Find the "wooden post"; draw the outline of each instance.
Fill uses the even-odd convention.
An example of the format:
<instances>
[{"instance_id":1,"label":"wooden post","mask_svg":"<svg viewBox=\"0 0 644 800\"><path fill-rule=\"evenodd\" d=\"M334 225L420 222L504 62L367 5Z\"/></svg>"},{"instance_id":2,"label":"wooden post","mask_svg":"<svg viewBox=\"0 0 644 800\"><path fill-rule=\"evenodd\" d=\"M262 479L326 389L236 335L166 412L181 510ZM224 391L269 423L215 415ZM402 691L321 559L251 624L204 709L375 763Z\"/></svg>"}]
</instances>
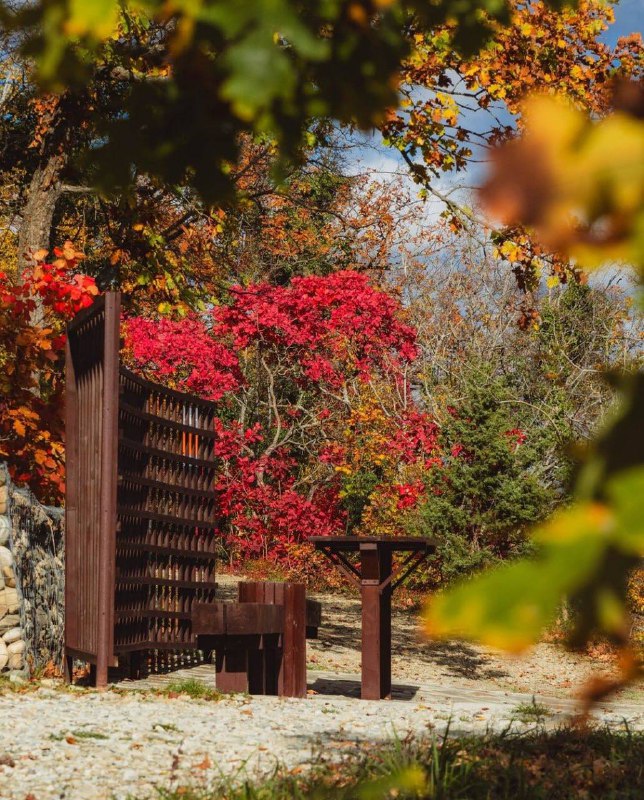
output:
<instances>
[{"instance_id":1,"label":"wooden post","mask_svg":"<svg viewBox=\"0 0 644 800\"><path fill-rule=\"evenodd\" d=\"M306 597L304 584L286 583L284 587L284 623L282 663L279 678L279 695L293 697L305 697L307 689L306 678Z\"/></svg>"},{"instance_id":2,"label":"wooden post","mask_svg":"<svg viewBox=\"0 0 644 800\"><path fill-rule=\"evenodd\" d=\"M284 657L283 636L281 643L278 636L263 636L262 648L258 656L263 669L263 679L262 690L264 694L273 696L281 694L280 682ZM260 602L284 607L286 584L279 582L262 582L257 584Z\"/></svg>"},{"instance_id":3,"label":"wooden post","mask_svg":"<svg viewBox=\"0 0 644 800\"><path fill-rule=\"evenodd\" d=\"M120 300L120 293L110 292L105 295L104 366L101 409L102 415L100 479L100 520L98 602L98 618L96 672L96 687L105 688L108 680L108 666L113 657L115 575L115 543L117 518L118 426Z\"/></svg>"},{"instance_id":4,"label":"wooden post","mask_svg":"<svg viewBox=\"0 0 644 800\"><path fill-rule=\"evenodd\" d=\"M258 647L250 649L247 642L244 649L246 676L246 684L243 690L253 694L266 694L267 667L265 650ZM272 601L267 598L266 584L261 582L239 582L238 587L238 600L242 603L267 603ZM238 657L238 666L242 664L241 657ZM226 691L243 691L238 689L230 689Z\"/></svg>"},{"instance_id":5,"label":"wooden post","mask_svg":"<svg viewBox=\"0 0 644 800\"><path fill-rule=\"evenodd\" d=\"M77 381L69 335L66 344L65 375L65 420L66 466L65 525L66 544L77 541L79 489L79 438ZM76 643L78 639L77 629L78 625L76 610L78 606L77 594L79 579L78 559L67 556L65 560L65 681L69 683L73 682L73 657L67 653L67 649L70 643Z\"/></svg>"},{"instance_id":6,"label":"wooden post","mask_svg":"<svg viewBox=\"0 0 644 800\"><path fill-rule=\"evenodd\" d=\"M263 636L261 649L248 651L248 689L251 693L298 697L306 697L306 593L304 584L273 582L241 582L238 588L238 597L240 602L250 602L280 605L284 606L284 625L281 648L274 642L272 636Z\"/></svg>"},{"instance_id":7,"label":"wooden post","mask_svg":"<svg viewBox=\"0 0 644 800\"><path fill-rule=\"evenodd\" d=\"M361 695L362 699L377 700L391 697L391 583L381 589L381 583L391 575L392 561L391 550L381 548L375 543L366 542L360 545L361 567L362 621L362 670Z\"/></svg>"}]
</instances>

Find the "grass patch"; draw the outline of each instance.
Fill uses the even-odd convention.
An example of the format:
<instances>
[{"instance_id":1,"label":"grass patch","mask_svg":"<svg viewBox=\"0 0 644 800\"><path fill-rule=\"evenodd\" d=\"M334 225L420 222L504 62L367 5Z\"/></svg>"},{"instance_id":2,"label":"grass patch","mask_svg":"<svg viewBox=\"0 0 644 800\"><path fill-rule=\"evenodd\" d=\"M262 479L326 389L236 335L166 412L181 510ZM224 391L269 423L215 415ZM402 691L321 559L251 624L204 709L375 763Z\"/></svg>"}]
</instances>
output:
<instances>
[{"instance_id":1,"label":"grass patch","mask_svg":"<svg viewBox=\"0 0 644 800\"><path fill-rule=\"evenodd\" d=\"M10 680L8 676L0 676L0 694L11 692L17 692L24 691L26 686L29 685L25 682L14 682Z\"/></svg>"},{"instance_id":2,"label":"grass patch","mask_svg":"<svg viewBox=\"0 0 644 800\"><path fill-rule=\"evenodd\" d=\"M547 717L552 716L551 710L545 705L537 703L534 696L531 703L523 703L514 708L513 713L521 722L543 722Z\"/></svg>"},{"instance_id":3,"label":"grass patch","mask_svg":"<svg viewBox=\"0 0 644 800\"><path fill-rule=\"evenodd\" d=\"M170 682L167 686L163 687L160 693L165 696L174 697L180 695L187 695L193 699L198 699L210 701L217 701L225 697L222 693L209 687L201 681L194 679L185 679Z\"/></svg>"},{"instance_id":4,"label":"grass patch","mask_svg":"<svg viewBox=\"0 0 644 800\"><path fill-rule=\"evenodd\" d=\"M72 730L72 736L77 739L88 739L103 740L107 740L109 737L101 732L84 730Z\"/></svg>"},{"instance_id":5,"label":"grass patch","mask_svg":"<svg viewBox=\"0 0 644 800\"><path fill-rule=\"evenodd\" d=\"M81 729L68 732L55 734L51 733L48 738L53 741L61 741L65 740L74 744L77 740L106 740L110 737L100 732L82 729Z\"/></svg>"},{"instance_id":6,"label":"grass patch","mask_svg":"<svg viewBox=\"0 0 644 800\"><path fill-rule=\"evenodd\" d=\"M181 732L180 728L174 724L170 723L156 723L153 725L153 729L160 729L166 732Z\"/></svg>"},{"instance_id":7,"label":"grass patch","mask_svg":"<svg viewBox=\"0 0 644 800\"><path fill-rule=\"evenodd\" d=\"M446 737L427 741L398 741L387 747L371 747L334 765L321 763L299 774L278 770L269 780L259 783L234 779L206 791L184 787L174 791L159 791L160 800L344 800L378 800L412 798L427 800L574 800L578 798L595 798L605 800L639 800L644 779L644 738L643 734L617 733L607 730L585 731L563 728L557 731L452 738ZM129 800L144 800L134 795Z\"/></svg>"}]
</instances>

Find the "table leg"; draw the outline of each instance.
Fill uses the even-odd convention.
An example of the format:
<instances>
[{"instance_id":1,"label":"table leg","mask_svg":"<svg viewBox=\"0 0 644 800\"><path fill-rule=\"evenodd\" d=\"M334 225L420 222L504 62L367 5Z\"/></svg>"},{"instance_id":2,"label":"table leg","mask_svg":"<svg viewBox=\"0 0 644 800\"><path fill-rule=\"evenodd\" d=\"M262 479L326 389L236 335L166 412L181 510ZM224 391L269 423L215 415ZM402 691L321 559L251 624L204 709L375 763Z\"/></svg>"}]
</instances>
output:
<instances>
[{"instance_id":1,"label":"table leg","mask_svg":"<svg viewBox=\"0 0 644 800\"><path fill-rule=\"evenodd\" d=\"M248 680L248 662L249 658L248 645L243 642L229 642L227 646L216 649L215 655L216 665L216 688L222 692L245 692L249 691Z\"/></svg>"},{"instance_id":2,"label":"table leg","mask_svg":"<svg viewBox=\"0 0 644 800\"><path fill-rule=\"evenodd\" d=\"M374 545L370 543L360 547L361 563L362 627L362 675L361 698L373 700L391 698L391 588L390 584L381 590L380 585L391 573L392 561L391 552L381 551Z\"/></svg>"}]
</instances>

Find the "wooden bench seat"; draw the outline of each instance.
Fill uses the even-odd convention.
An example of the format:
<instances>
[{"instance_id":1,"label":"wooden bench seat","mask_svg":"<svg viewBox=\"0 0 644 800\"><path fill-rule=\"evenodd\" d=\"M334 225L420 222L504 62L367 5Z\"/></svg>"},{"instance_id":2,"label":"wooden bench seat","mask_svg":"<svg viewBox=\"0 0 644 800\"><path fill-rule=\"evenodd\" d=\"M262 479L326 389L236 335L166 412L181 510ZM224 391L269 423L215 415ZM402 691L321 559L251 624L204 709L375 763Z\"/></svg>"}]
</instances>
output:
<instances>
[{"instance_id":1,"label":"wooden bench seat","mask_svg":"<svg viewBox=\"0 0 644 800\"><path fill-rule=\"evenodd\" d=\"M192 611L192 631L196 636L199 650L214 650L217 675L217 688L226 692L243 692L298 697L306 696L306 638L316 638L321 621L321 603L306 599L304 584L269 582L241 582L238 586L238 602L194 603Z\"/></svg>"}]
</instances>

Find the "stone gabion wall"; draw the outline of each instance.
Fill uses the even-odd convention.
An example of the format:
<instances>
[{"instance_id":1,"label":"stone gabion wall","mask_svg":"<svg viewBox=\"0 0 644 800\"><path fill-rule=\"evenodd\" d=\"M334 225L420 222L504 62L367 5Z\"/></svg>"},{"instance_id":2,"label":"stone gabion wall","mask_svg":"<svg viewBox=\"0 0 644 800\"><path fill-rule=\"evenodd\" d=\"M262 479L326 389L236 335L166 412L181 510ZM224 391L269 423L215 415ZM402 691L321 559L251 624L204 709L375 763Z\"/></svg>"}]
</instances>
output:
<instances>
[{"instance_id":1,"label":"stone gabion wall","mask_svg":"<svg viewBox=\"0 0 644 800\"><path fill-rule=\"evenodd\" d=\"M7 469L0 463L0 628L0 672L21 671L25 666L26 645L21 617L21 599L19 593L17 572L12 548L11 521L9 514L9 494L10 486Z\"/></svg>"},{"instance_id":2,"label":"stone gabion wall","mask_svg":"<svg viewBox=\"0 0 644 800\"><path fill-rule=\"evenodd\" d=\"M0 464L0 559L2 566L2 576L0 583L0 671L36 672L51 663L60 669L63 661L64 629L64 518L63 510L42 506L30 492L11 486L5 465Z\"/></svg>"}]
</instances>

